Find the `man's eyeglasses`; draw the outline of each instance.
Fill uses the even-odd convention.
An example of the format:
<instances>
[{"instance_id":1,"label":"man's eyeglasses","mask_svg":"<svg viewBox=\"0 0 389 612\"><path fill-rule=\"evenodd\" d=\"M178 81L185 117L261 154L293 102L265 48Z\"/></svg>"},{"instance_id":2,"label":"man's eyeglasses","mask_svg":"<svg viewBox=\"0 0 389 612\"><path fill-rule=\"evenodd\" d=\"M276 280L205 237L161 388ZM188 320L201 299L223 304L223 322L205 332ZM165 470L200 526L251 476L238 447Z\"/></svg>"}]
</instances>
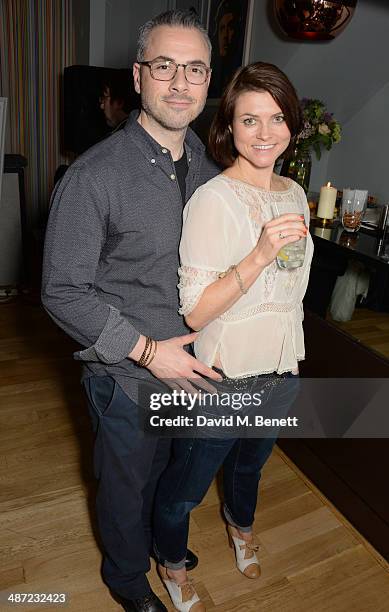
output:
<instances>
[{"instance_id":1,"label":"man's eyeglasses","mask_svg":"<svg viewBox=\"0 0 389 612\"><path fill-rule=\"evenodd\" d=\"M178 64L171 60L157 60L139 62L139 64L149 67L152 78L161 81L169 81L174 79L180 66L184 68L185 79L191 84L200 85L205 83L211 70L212 69L202 64L193 63L187 64Z\"/></svg>"}]
</instances>

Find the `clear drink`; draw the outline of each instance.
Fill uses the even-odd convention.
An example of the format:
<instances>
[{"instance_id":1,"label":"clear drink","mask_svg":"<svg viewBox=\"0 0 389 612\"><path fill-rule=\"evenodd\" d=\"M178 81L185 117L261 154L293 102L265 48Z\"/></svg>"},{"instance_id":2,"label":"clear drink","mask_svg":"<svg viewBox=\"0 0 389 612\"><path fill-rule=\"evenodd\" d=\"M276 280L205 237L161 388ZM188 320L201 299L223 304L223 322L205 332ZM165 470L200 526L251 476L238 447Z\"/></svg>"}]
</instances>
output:
<instances>
[{"instance_id":1,"label":"clear drink","mask_svg":"<svg viewBox=\"0 0 389 612\"><path fill-rule=\"evenodd\" d=\"M283 269L292 269L300 267L303 265L305 257L306 245L306 238L302 237L297 241L283 246L278 253L276 259L278 266ZM272 209L274 218L286 213L303 214L304 210L296 203L291 203L287 205L287 209L283 210L274 202L272 205Z\"/></svg>"},{"instance_id":2,"label":"clear drink","mask_svg":"<svg viewBox=\"0 0 389 612\"><path fill-rule=\"evenodd\" d=\"M304 237L296 242L285 245L279 252L276 259L279 267L285 269L290 269L297 268L302 266L304 262L306 246L306 238Z\"/></svg>"}]
</instances>

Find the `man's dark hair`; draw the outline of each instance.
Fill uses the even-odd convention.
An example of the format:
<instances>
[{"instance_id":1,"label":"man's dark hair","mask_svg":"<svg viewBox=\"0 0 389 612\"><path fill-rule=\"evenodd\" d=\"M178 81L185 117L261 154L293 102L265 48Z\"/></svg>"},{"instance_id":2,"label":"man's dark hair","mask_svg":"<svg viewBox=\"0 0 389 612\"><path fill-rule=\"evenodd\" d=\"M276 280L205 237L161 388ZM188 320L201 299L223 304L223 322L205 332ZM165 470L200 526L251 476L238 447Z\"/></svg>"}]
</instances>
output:
<instances>
[{"instance_id":1,"label":"man's dark hair","mask_svg":"<svg viewBox=\"0 0 389 612\"><path fill-rule=\"evenodd\" d=\"M197 29L202 35L211 55L212 47L207 31L206 31L194 10L171 10L163 13L146 22L139 30L139 34L137 46L137 61L140 62L151 58L145 58L145 52L147 47L149 36L153 29L159 26L181 27L191 29Z\"/></svg>"},{"instance_id":2,"label":"man's dark hair","mask_svg":"<svg viewBox=\"0 0 389 612\"><path fill-rule=\"evenodd\" d=\"M123 104L122 108L124 112L129 113L134 107L134 94L131 90L130 72L118 71L118 73L112 72L109 76L105 76L101 82L101 96L108 90L111 102L117 101Z\"/></svg>"},{"instance_id":3,"label":"man's dark hair","mask_svg":"<svg viewBox=\"0 0 389 612\"><path fill-rule=\"evenodd\" d=\"M212 123L209 135L209 148L213 157L221 166L228 167L232 165L237 156L237 152L234 146L233 138L230 130L233 120L236 102L240 95L247 92L260 92L267 91L279 106L285 117L286 123L292 136L290 145L282 156L287 156L294 147L294 143L301 126L301 113L299 100L294 87L286 75L275 65L261 62L257 62L238 69L225 89L220 105Z\"/></svg>"}]
</instances>

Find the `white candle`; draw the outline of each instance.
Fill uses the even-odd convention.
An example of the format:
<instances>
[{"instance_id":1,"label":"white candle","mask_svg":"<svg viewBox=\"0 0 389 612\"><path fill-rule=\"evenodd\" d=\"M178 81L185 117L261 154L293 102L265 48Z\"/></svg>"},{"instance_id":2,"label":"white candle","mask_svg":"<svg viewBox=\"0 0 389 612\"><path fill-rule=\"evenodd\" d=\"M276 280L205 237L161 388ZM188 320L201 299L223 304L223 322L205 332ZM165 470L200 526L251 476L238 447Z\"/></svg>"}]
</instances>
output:
<instances>
[{"instance_id":1,"label":"white candle","mask_svg":"<svg viewBox=\"0 0 389 612\"><path fill-rule=\"evenodd\" d=\"M317 217L328 219L332 219L334 215L334 212L337 194L337 189L331 186L329 181L326 186L322 186L320 191L320 195L317 213Z\"/></svg>"}]
</instances>

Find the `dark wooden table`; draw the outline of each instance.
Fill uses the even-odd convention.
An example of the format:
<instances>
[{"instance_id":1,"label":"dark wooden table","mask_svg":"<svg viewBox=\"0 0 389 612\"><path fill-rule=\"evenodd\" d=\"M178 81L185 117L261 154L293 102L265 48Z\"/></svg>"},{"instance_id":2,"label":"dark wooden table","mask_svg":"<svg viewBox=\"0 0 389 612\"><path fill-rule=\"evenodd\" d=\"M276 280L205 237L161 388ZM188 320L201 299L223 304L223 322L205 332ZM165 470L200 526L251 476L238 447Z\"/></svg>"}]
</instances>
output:
<instances>
[{"instance_id":1,"label":"dark wooden table","mask_svg":"<svg viewBox=\"0 0 389 612\"><path fill-rule=\"evenodd\" d=\"M362 229L355 233L347 233L339 223L332 228L323 228L315 226L313 221L310 230L315 247L311 271L310 280L305 299L305 307L325 318L337 277L344 274L350 259L358 259L369 269L370 281L369 293L366 302L366 306L377 311L389 311L389 231L387 230L385 239L370 231Z\"/></svg>"},{"instance_id":2,"label":"dark wooden table","mask_svg":"<svg viewBox=\"0 0 389 612\"><path fill-rule=\"evenodd\" d=\"M315 251L308 290L304 303L305 311L304 327L306 351L306 360L302 362L300 371L303 378L389 378L389 361L360 343L325 319L327 309L337 277L346 270L350 258L359 259L370 271L370 286L367 303L370 308L389 311L389 258L385 257L389 250L389 239L382 243L377 235L366 231L361 231L354 235L345 233L341 225L327 230L312 226L311 231L315 246ZM389 489L387 485L386 467L389 450L389 439L370 439L279 439L278 444L298 466L382 555L389 561ZM389 400L382 410L388 410Z\"/></svg>"}]
</instances>

